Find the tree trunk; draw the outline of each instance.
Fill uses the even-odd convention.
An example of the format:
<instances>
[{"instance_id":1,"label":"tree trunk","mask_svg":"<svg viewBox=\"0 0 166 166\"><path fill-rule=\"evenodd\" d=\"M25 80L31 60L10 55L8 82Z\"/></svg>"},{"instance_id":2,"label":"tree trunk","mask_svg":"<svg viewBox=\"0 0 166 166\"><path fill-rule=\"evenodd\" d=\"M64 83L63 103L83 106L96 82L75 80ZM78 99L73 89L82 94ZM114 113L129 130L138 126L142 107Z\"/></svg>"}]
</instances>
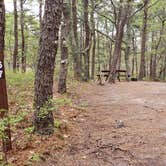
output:
<instances>
[{"instance_id":1,"label":"tree trunk","mask_svg":"<svg viewBox=\"0 0 166 166\"><path fill-rule=\"evenodd\" d=\"M125 53L125 62L127 74L126 77L127 81L130 81L131 74L130 67L130 57L129 59L130 51L130 47L127 47Z\"/></svg>"},{"instance_id":2,"label":"tree trunk","mask_svg":"<svg viewBox=\"0 0 166 166\"><path fill-rule=\"evenodd\" d=\"M131 72L133 77L135 73L134 74L135 68L135 53L136 55L135 48L135 39L134 38L136 37L132 36L132 46L133 52L132 63L132 67Z\"/></svg>"},{"instance_id":3,"label":"tree trunk","mask_svg":"<svg viewBox=\"0 0 166 166\"><path fill-rule=\"evenodd\" d=\"M18 51L18 20L17 5L17 0L13 0L14 8L14 43L13 58L13 71L16 72L16 69L20 68L19 67Z\"/></svg>"},{"instance_id":4,"label":"tree trunk","mask_svg":"<svg viewBox=\"0 0 166 166\"><path fill-rule=\"evenodd\" d=\"M40 29L42 24L42 20L43 8L43 0L39 0L39 19Z\"/></svg>"},{"instance_id":5,"label":"tree trunk","mask_svg":"<svg viewBox=\"0 0 166 166\"><path fill-rule=\"evenodd\" d=\"M138 68L137 55L137 45L136 47L137 43L135 33L133 30L132 44L133 54L132 64L133 62L132 71L132 75L136 74L136 77L138 77Z\"/></svg>"},{"instance_id":6,"label":"tree trunk","mask_svg":"<svg viewBox=\"0 0 166 166\"><path fill-rule=\"evenodd\" d=\"M72 0L72 23L73 39L72 48L73 60L74 74L74 78L77 80L81 80L81 56L79 52L80 52L79 43L78 36L77 23L78 25L77 14L77 0Z\"/></svg>"},{"instance_id":7,"label":"tree trunk","mask_svg":"<svg viewBox=\"0 0 166 166\"><path fill-rule=\"evenodd\" d=\"M92 31L93 43L92 51L92 55L91 68L91 79L94 79L95 73L95 66L96 60L95 62L96 54L96 41L95 26L94 13L95 7L94 0L91 0L92 9L91 12L91 23L92 29L91 27Z\"/></svg>"},{"instance_id":8,"label":"tree trunk","mask_svg":"<svg viewBox=\"0 0 166 166\"><path fill-rule=\"evenodd\" d=\"M34 117L34 123L35 131L40 134L46 134L44 135L50 134L54 132L54 120L51 107L51 100L53 97L53 80L55 63L55 59L58 47L58 36L59 28L61 20L61 14L62 10L63 0L46 0L45 3L44 15L42 23L40 39L39 46L39 54L37 64L37 70L35 76L35 89L34 104L35 108Z\"/></svg>"},{"instance_id":9,"label":"tree trunk","mask_svg":"<svg viewBox=\"0 0 166 166\"><path fill-rule=\"evenodd\" d=\"M155 52L152 58L152 80L156 80L157 78L157 56L159 47L161 42L164 35L165 20L164 18L162 21L161 29L159 34L159 38L157 43L155 43L154 52ZM157 37L157 34L156 35Z\"/></svg>"},{"instance_id":10,"label":"tree trunk","mask_svg":"<svg viewBox=\"0 0 166 166\"><path fill-rule=\"evenodd\" d=\"M141 49L141 61L140 65L139 78L140 80L144 80L143 79L146 75L146 67L145 58L146 46L147 30L148 13L148 4L149 0L144 0L144 14L143 23L142 34Z\"/></svg>"},{"instance_id":11,"label":"tree trunk","mask_svg":"<svg viewBox=\"0 0 166 166\"><path fill-rule=\"evenodd\" d=\"M1 0L0 3L0 119L5 121L6 122L5 125L4 136L6 137L2 138L3 140L3 152L5 153L10 150L12 149L11 138L10 127L8 121L8 100L7 95L6 80L5 76L4 59L4 55L5 39L4 41L5 33L5 5L3 0ZM6 118L7 120L7 121L5 120Z\"/></svg>"},{"instance_id":12,"label":"tree trunk","mask_svg":"<svg viewBox=\"0 0 166 166\"><path fill-rule=\"evenodd\" d=\"M82 49L83 49L85 44L84 41L84 29L83 24L81 24L80 31L80 41L79 45L80 49L79 47L80 55L80 66L81 74L84 74L83 73L83 56ZM83 75L81 75L81 76L82 76Z\"/></svg>"},{"instance_id":13,"label":"tree trunk","mask_svg":"<svg viewBox=\"0 0 166 166\"><path fill-rule=\"evenodd\" d=\"M98 63L98 71L99 73L101 69L101 65L100 62L101 64L100 59L100 36L98 31L97 33L97 57L98 61L97 59ZM99 22L97 22L97 30L99 26Z\"/></svg>"},{"instance_id":14,"label":"tree trunk","mask_svg":"<svg viewBox=\"0 0 166 166\"><path fill-rule=\"evenodd\" d=\"M132 39L131 38L131 22L129 21L127 25L127 37L126 42L125 57L125 62L127 74L126 78L128 82L129 81L130 81L131 72L130 65L130 57L131 43Z\"/></svg>"},{"instance_id":15,"label":"tree trunk","mask_svg":"<svg viewBox=\"0 0 166 166\"><path fill-rule=\"evenodd\" d=\"M67 76L68 64L68 52L69 38L71 27L71 23L70 10L70 6L66 3L64 3L63 8L63 23L61 27L61 60L60 71L58 87L58 92L62 94L66 93L67 90L66 85Z\"/></svg>"},{"instance_id":16,"label":"tree trunk","mask_svg":"<svg viewBox=\"0 0 166 166\"><path fill-rule=\"evenodd\" d=\"M115 83L116 75L116 70L118 66L118 63L120 59L121 52L122 38L123 40L124 27L127 21L127 19L131 5L131 0L128 0L127 4L123 4L123 2L120 3L122 3L119 8L118 19L117 25L116 28L116 37L115 41L114 56L112 62L112 64L110 70L109 83Z\"/></svg>"},{"instance_id":17,"label":"tree trunk","mask_svg":"<svg viewBox=\"0 0 166 166\"><path fill-rule=\"evenodd\" d=\"M25 3L25 1L21 0L20 1L20 8L21 12L20 10L21 14L20 12L20 18L21 32L21 56L22 68L22 72L25 73L26 71L26 60L25 47L25 43L24 28L24 12L23 3Z\"/></svg>"},{"instance_id":18,"label":"tree trunk","mask_svg":"<svg viewBox=\"0 0 166 166\"><path fill-rule=\"evenodd\" d=\"M88 18L89 14L88 10L89 0L83 0L83 4L84 16L84 26L85 30L84 28L85 32L85 42L84 57L84 81L88 81L90 79L89 68L89 60L90 44L90 31L89 24L89 20Z\"/></svg>"},{"instance_id":19,"label":"tree trunk","mask_svg":"<svg viewBox=\"0 0 166 166\"><path fill-rule=\"evenodd\" d=\"M164 57L163 70L163 78L162 78L165 82L166 78L166 56Z\"/></svg>"},{"instance_id":20,"label":"tree trunk","mask_svg":"<svg viewBox=\"0 0 166 166\"><path fill-rule=\"evenodd\" d=\"M153 31L152 33L152 45L151 49L150 62L150 79L153 80L155 75L154 64L154 59L156 62L155 57L155 53L154 55L155 47L155 43L154 38L155 36Z\"/></svg>"},{"instance_id":21,"label":"tree trunk","mask_svg":"<svg viewBox=\"0 0 166 166\"><path fill-rule=\"evenodd\" d=\"M109 70L111 68L113 56L113 41L109 41ZM114 28L115 28L113 24L112 31L112 37L111 35L112 39L114 35ZM109 32L108 31L108 33L109 33Z\"/></svg>"}]
</instances>

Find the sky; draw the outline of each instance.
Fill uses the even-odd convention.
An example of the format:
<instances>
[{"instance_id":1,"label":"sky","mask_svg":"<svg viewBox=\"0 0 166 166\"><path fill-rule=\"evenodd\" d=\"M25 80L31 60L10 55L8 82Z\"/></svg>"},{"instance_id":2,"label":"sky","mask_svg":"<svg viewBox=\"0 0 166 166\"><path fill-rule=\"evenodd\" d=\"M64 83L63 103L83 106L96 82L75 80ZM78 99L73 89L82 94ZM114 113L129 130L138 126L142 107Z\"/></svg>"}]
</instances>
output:
<instances>
[{"instance_id":1,"label":"sky","mask_svg":"<svg viewBox=\"0 0 166 166\"><path fill-rule=\"evenodd\" d=\"M5 0L5 4L6 10L7 12L12 11L13 11L13 4L11 0Z\"/></svg>"},{"instance_id":2,"label":"sky","mask_svg":"<svg viewBox=\"0 0 166 166\"><path fill-rule=\"evenodd\" d=\"M12 12L13 10L13 0L4 0L5 2L6 12ZM38 14L38 6L37 2L33 2L33 3L34 4L27 8L30 8L33 14ZM19 3L17 4L18 6L19 8Z\"/></svg>"}]
</instances>

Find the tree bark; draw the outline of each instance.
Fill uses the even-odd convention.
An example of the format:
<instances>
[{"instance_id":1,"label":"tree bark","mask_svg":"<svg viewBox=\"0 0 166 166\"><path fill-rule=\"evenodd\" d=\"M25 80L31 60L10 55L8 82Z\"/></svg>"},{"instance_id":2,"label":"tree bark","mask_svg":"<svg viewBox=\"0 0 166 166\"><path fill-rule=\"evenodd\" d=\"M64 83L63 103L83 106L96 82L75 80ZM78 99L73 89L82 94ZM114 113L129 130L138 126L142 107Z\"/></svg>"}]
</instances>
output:
<instances>
[{"instance_id":1,"label":"tree bark","mask_svg":"<svg viewBox=\"0 0 166 166\"><path fill-rule=\"evenodd\" d=\"M166 56L164 57L163 68L163 77L162 78L164 82L166 79Z\"/></svg>"},{"instance_id":2,"label":"tree bark","mask_svg":"<svg viewBox=\"0 0 166 166\"><path fill-rule=\"evenodd\" d=\"M145 58L146 46L147 30L148 13L148 6L149 0L144 0L144 16L143 21L142 34L141 49L141 61L140 65L139 78L140 80L144 80L143 79L146 75L146 67Z\"/></svg>"},{"instance_id":3,"label":"tree bark","mask_svg":"<svg viewBox=\"0 0 166 166\"><path fill-rule=\"evenodd\" d=\"M80 39L79 37L80 41L79 45L80 57L80 64L81 76L82 76L83 72L83 56L82 49L83 49L85 44L84 43L84 32L83 23L80 28ZM81 77L81 78L82 78L82 77Z\"/></svg>"},{"instance_id":4,"label":"tree bark","mask_svg":"<svg viewBox=\"0 0 166 166\"><path fill-rule=\"evenodd\" d=\"M53 97L53 80L55 63L55 59L58 47L58 36L59 28L61 20L61 14L62 10L63 0L46 0L45 3L44 15L42 23L40 39L39 46L39 53L37 63L37 70L35 76L35 88L34 105L35 109L34 116L34 123L35 131L40 134L52 134L54 131L54 121L53 114L50 107L52 107L50 101Z\"/></svg>"},{"instance_id":5,"label":"tree bark","mask_svg":"<svg viewBox=\"0 0 166 166\"><path fill-rule=\"evenodd\" d=\"M88 81L90 78L89 68L90 60L89 62L90 56L89 58L90 48L90 32L89 21L88 16L89 18L89 13L88 8L89 4L89 0L83 0L83 4L84 16L84 22L85 38L85 47L84 52L85 50L84 57L84 81Z\"/></svg>"},{"instance_id":6,"label":"tree bark","mask_svg":"<svg viewBox=\"0 0 166 166\"><path fill-rule=\"evenodd\" d=\"M92 9L91 12L91 25L93 41L92 54L91 69L91 79L94 79L95 73L95 67L96 59L95 61L96 55L96 39L95 26L94 13L95 7L94 0L91 0Z\"/></svg>"},{"instance_id":7,"label":"tree bark","mask_svg":"<svg viewBox=\"0 0 166 166\"><path fill-rule=\"evenodd\" d=\"M39 0L39 19L40 29L42 24L42 20L43 8L43 0Z\"/></svg>"},{"instance_id":8,"label":"tree bark","mask_svg":"<svg viewBox=\"0 0 166 166\"><path fill-rule=\"evenodd\" d=\"M19 70L19 66L18 51L18 20L17 5L17 0L13 0L14 8L14 43L13 58L13 70L15 73L18 68Z\"/></svg>"},{"instance_id":9,"label":"tree bark","mask_svg":"<svg viewBox=\"0 0 166 166\"><path fill-rule=\"evenodd\" d=\"M63 23L61 27L61 57L60 72L58 86L58 91L61 95L62 94L66 93L67 89L66 84L67 77L68 63L68 49L69 39L71 27L71 19L70 15L71 15L70 11L70 7L69 4L65 3L64 2L63 9Z\"/></svg>"},{"instance_id":10,"label":"tree bark","mask_svg":"<svg viewBox=\"0 0 166 166\"><path fill-rule=\"evenodd\" d=\"M5 137L3 139L3 152L5 152L5 153L11 150L12 148L11 137L10 126L8 120L8 102L7 92L6 81L5 74L4 59L4 55L5 39L4 41L5 33L5 7L4 0L0 0L0 118L1 120L5 120L5 124L6 129L4 131L4 135ZM7 119L7 122L6 120L4 119Z\"/></svg>"},{"instance_id":11,"label":"tree bark","mask_svg":"<svg viewBox=\"0 0 166 166\"><path fill-rule=\"evenodd\" d=\"M152 32L152 37L151 35L152 41L151 51L150 60L150 79L152 79L153 81L155 71L154 73L154 59L156 63L156 59L153 57L155 57L154 53L155 49L155 46L154 35L155 37L154 32Z\"/></svg>"},{"instance_id":12,"label":"tree bark","mask_svg":"<svg viewBox=\"0 0 166 166\"><path fill-rule=\"evenodd\" d=\"M113 41L109 41L108 45L109 43L109 70L111 68L113 56ZM112 37L111 35L112 39L114 35L114 28L115 28L113 24L112 31Z\"/></svg>"},{"instance_id":13,"label":"tree bark","mask_svg":"<svg viewBox=\"0 0 166 166\"><path fill-rule=\"evenodd\" d=\"M81 80L81 56L79 52L80 52L79 44L78 35L78 30L77 26L78 22L77 15L77 0L72 0L72 23L73 39L72 48L73 60L74 74L74 78L77 80Z\"/></svg>"},{"instance_id":14,"label":"tree bark","mask_svg":"<svg viewBox=\"0 0 166 166\"><path fill-rule=\"evenodd\" d=\"M100 36L98 31L97 33L97 55L98 67L97 71L100 72L101 68L101 64L100 55ZM99 26L99 22L97 22L97 30Z\"/></svg>"},{"instance_id":15,"label":"tree bark","mask_svg":"<svg viewBox=\"0 0 166 166\"><path fill-rule=\"evenodd\" d=\"M157 78L157 58L158 50L163 38L164 34L165 23L165 19L164 18L161 22L161 29L159 34L159 38L157 42L152 42L154 49L153 47L154 51L154 52L151 56L151 66L152 64L151 69L151 78L152 80L156 80ZM157 32L155 36L157 37Z\"/></svg>"},{"instance_id":16,"label":"tree bark","mask_svg":"<svg viewBox=\"0 0 166 166\"><path fill-rule=\"evenodd\" d=\"M127 20L129 12L131 5L131 1L133 0L128 0L126 5L125 3L124 5L124 2L122 1L119 8L118 19L116 29L116 37L115 41L114 56L112 61L112 65L109 66L111 66L110 70L109 83L115 83L116 75L116 70L118 66L118 61L120 60L121 52L121 48L122 42L124 31L124 27L127 22Z\"/></svg>"},{"instance_id":17,"label":"tree bark","mask_svg":"<svg viewBox=\"0 0 166 166\"><path fill-rule=\"evenodd\" d=\"M133 54L132 65L132 75L134 75L135 73L137 79L138 76L138 69L137 54L137 45L136 47L137 43L136 38L134 30L133 29L132 43Z\"/></svg>"},{"instance_id":18,"label":"tree bark","mask_svg":"<svg viewBox=\"0 0 166 166\"><path fill-rule=\"evenodd\" d=\"M24 28L24 10L23 5L25 2L25 0L20 0L20 11L21 9L20 14L20 23L21 27L20 25L21 29L21 58L22 68L22 72L25 73L26 71L26 60L25 47L25 43Z\"/></svg>"},{"instance_id":19,"label":"tree bark","mask_svg":"<svg viewBox=\"0 0 166 166\"><path fill-rule=\"evenodd\" d=\"M130 60L131 46L131 40L132 42L131 35L131 22L129 21L127 25L127 35L126 42L125 57L125 62L127 74L126 77L127 81L130 81L131 72L130 65Z\"/></svg>"}]
</instances>

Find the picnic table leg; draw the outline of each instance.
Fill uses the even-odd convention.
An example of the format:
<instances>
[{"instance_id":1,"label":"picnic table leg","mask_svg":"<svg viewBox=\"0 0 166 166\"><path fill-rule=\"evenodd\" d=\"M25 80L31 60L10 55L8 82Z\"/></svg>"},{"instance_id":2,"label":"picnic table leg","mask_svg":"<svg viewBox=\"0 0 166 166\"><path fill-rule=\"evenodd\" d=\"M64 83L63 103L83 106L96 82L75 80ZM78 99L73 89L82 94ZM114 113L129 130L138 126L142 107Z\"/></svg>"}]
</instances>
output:
<instances>
[{"instance_id":1,"label":"picnic table leg","mask_svg":"<svg viewBox=\"0 0 166 166\"><path fill-rule=\"evenodd\" d=\"M120 83L120 76L118 72L117 77L117 78Z\"/></svg>"},{"instance_id":2,"label":"picnic table leg","mask_svg":"<svg viewBox=\"0 0 166 166\"><path fill-rule=\"evenodd\" d=\"M130 74L129 76L126 72L126 81L130 82L130 79L131 81Z\"/></svg>"},{"instance_id":3,"label":"picnic table leg","mask_svg":"<svg viewBox=\"0 0 166 166\"><path fill-rule=\"evenodd\" d=\"M110 75L106 76L105 82L108 81L109 76Z\"/></svg>"},{"instance_id":4,"label":"picnic table leg","mask_svg":"<svg viewBox=\"0 0 166 166\"><path fill-rule=\"evenodd\" d=\"M97 76L97 80L99 83L99 85L102 85L102 80L100 75Z\"/></svg>"}]
</instances>

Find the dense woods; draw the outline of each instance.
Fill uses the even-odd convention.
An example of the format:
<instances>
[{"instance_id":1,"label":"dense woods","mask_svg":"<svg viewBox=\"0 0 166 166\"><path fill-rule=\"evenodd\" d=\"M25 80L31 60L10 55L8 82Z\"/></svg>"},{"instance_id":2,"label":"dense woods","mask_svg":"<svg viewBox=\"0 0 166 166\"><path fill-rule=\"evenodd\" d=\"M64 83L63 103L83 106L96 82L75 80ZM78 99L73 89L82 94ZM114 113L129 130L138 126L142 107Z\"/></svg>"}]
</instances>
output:
<instances>
[{"instance_id":1,"label":"dense woods","mask_svg":"<svg viewBox=\"0 0 166 166\"><path fill-rule=\"evenodd\" d=\"M133 81L166 81L166 49L165 45L166 37L166 1L162 0L71 0L37 0L33 1L29 0L0 0L0 116L1 120L0 125L0 135L5 156L5 162L8 162L6 157L8 152L12 150L12 138L11 134L18 131L12 128L28 118L28 132L30 129L30 135L37 135L36 139L40 139L39 136L55 134L55 115L54 111L58 104L54 100L59 100L58 95L69 97L72 93L72 85L76 91L75 84L81 84L92 83L103 85L102 80L104 76L104 82L111 86L121 77L120 72L125 73L124 80L128 82ZM7 73L7 86L5 73ZM103 75L102 71L107 72ZM20 92L22 96L18 97ZM18 109L22 110L20 114ZM27 114L24 117L25 110ZM27 110L23 107L27 106ZM22 94L23 90L26 93ZM10 130L10 123L12 126Z\"/></svg>"},{"instance_id":2,"label":"dense woods","mask_svg":"<svg viewBox=\"0 0 166 166\"><path fill-rule=\"evenodd\" d=\"M146 1L109 1L111 2L94 0L84 1L75 1L67 2L69 7L71 18L71 29L69 25L70 36L68 40L69 54L69 65L73 70L74 78L79 80L80 76L84 82L94 78L99 69L111 69L110 82L114 82L113 76L116 68L128 68L128 73L130 73L141 80L143 79L148 80L165 80L165 64L164 45L163 45L165 38L165 2L161 1L157 2L152 0L150 1L144 0ZM40 26L44 10L42 1L31 2L29 1L15 1L13 3L13 12L7 12L7 23L6 48L8 67L18 71L20 67L20 71L25 72L26 68L34 70L37 63L33 60L37 57L38 45L38 37L40 33ZM31 12L30 5L36 4L35 11L36 9L34 16ZM9 22L13 22L13 25L8 26ZM57 61L60 61L60 56L57 56ZM61 55L59 51L57 55Z\"/></svg>"}]
</instances>

